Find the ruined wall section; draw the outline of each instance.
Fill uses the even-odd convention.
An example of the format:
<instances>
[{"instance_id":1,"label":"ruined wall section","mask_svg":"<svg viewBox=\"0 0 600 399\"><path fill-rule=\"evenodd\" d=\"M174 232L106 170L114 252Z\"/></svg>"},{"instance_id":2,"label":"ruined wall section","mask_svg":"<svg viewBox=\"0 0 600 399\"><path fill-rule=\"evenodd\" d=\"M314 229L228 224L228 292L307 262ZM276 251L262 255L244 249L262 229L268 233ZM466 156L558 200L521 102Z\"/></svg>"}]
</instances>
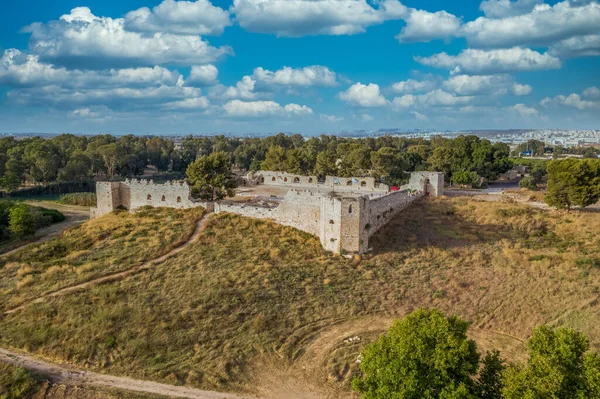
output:
<instances>
[{"instance_id":1,"label":"ruined wall section","mask_svg":"<svg viewBox=\"0 0 600 399\"><path fill-rule=\"evenodd\" d=\"M276 216L275 218L278 223L297 228L315 235L319 235L320 231L321 217L321 206L323 198L323 194L307 191L289 190L284 199L277 208Z\"/></svg>"},{"instance_id":2,"label":"ruined wall section","mask_svg":"<svg viewBox=\"0 0 600 399\"><path fill-rule=\"evenodd\" d=\"M97 182L96 186L97 206L90 209L91 218L109 213L113 211L122 204L120 196L120 183L116 182Z\"/></svg>"},{"instance_id":3,"label":"ruined wall section","mask_svg":"<svg viewBox=\"0 0 600 399\"><path fill-rule=\"evenodd\" d=\"M127 180L122 184L129 189L130 205L127 209L134 210L143 206L164 207L183 209L192 208L199 205L190 198L190 188L188 184L183 182L168 182L164 184L155 184L151 181L147 180ZM124 192L128 191L125 188Z\"/></svg>"},{"instance_id":4,"label":"ruined wall section","mask_svg":"<svg viewBox=\"0 0 600 399\"><path fill-rule=\"evenodd\" d=\"M369 200L363 196L356 196L354 197L343 197L339 199L341 206L340 222L341 226L340 237L340 248L345 251L351 253L365 253L368 249L368 231L364 226L369 222L367 221L368 215L367 211Z\"/></svg>"},{"instance_id":5,"label":"ruined wall section","mask_svg":"<svg viewBox=\"0 0 600 399\"><path fill-rule=\"evenodd\" d=\"M414 190L424 190L427 195L434 197L438 197L443 195L444 185L444 174L440 172L412 172L410 178L409 183L407 186Z\"/></svg>"},{"instance_id":6,"label":"ruined wall section","mask_svg":"<svg viewBox=\"0 0 600 399\"><path fill-rule=\"evenodd\" d=\"M390 190L386 184L379 184L374 177L360 177L348 178L327 176L324 182L319 182L318 176L307 176L291 174L283 172L265 171L259 171L257 172L252 172L247 175L247 180L250 184L259 185L272 185L281 187L300 188L307 188L336 191L341 192L363 192L386 193Z\"/></svg>"},{"instance_id":7,"label":"ruined wall section","mask_svg":"<svg viewBox=\"0 0 600 399\"><path fill-rule=\"evenodd\" d=\"M386 224L395 216L417 199L424 195L424 191L417 191L409 192L408 189L394 192L382 197L368 201L368 236L370 237L382 227Z\"/></svg>"}]
</instances>

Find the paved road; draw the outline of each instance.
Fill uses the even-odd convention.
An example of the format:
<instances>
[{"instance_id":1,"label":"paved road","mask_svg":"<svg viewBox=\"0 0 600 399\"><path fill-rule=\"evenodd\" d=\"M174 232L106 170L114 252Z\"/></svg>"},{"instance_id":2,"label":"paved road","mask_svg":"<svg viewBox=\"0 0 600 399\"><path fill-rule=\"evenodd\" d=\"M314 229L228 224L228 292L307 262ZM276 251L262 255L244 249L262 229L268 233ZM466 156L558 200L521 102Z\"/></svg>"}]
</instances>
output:
<instances>
[{"instance_id":1,"label":"paved road","mask_svg":"<svg viewBox=\"0 0 600 399\"><path fill-rule=\"evenodd\" d=\"M63 383L67 385L90 386L118 389L181 398L204 399L259 399L250 395L241 395L202 390L180 386L175 386L148 381L105 375L47 362L6 349L0 349L0 360L13 365L22 367L40 374L55 382Z\"/></svg>"}]
</instances>

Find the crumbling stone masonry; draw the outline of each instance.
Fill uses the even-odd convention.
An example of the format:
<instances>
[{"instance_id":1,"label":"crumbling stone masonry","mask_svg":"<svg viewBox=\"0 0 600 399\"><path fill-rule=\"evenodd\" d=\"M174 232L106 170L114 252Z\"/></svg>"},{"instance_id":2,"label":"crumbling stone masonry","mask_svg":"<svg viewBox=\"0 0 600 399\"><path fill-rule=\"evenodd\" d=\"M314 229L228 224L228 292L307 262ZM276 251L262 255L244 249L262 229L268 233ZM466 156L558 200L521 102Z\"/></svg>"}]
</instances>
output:
<instances>
[{"instance_id":1,"label":"crumbling stone masonry","mask_svg":"<svg viewBox=\"0 0 600 399\"><path fill-rule=\"evenodd\" d=\"M335 253L366 253L369 249L369 238L396 215L417 199L425 195L438 196L443 194L444 179L442 173L432 172L413 172L408 185L403 186L397 191L390 191L386 185L377 185L372 178L358 178L352 179L328 177L323 183L313 178L276 172L259 172L248 176L247 181L249 185L273 184L273 176L276 183L280 178L282 185L290 188L283 200L269 201L261 204L230 201L222 201L214 203L201 203L193 201L190 196L189 186L184 183L168 183L160 186L147 181L129 180L119 183L97 183L98 206L93 212L93 216L100 216L113 210L120 206L133 210L145 205L184 208L199 206L207 207L209 211L233 213L249 217L273 220L283 225L294 227L319 237L324 248Z\"/></svg>"}]
</instances>

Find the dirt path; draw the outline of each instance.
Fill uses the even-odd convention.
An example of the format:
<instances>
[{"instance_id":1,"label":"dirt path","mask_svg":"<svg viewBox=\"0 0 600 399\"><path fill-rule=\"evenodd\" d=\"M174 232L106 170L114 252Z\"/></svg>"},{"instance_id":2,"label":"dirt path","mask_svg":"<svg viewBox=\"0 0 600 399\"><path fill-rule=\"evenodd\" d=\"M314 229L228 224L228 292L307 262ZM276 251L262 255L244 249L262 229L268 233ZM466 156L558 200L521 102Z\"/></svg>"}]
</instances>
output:
<instances>
[{"instance_id":1,"label":"dirt path","mask_svg":"<svg viewBox=\"0 0 600 399\"><path fill-rule=\"evenodd\" d=\"M198 241L200 235L208 220L209 213L206 213L198 222L195 230L189 240L182 245L172 250L166 254L152 260L136 266L124 271L111 274L79 284L63 288L43 295L27 302L17 307L8 310L3 313L6 315L11 314L20 310L29 305L42 302L49 298L61 296L85 289L97 285L110 282L117 281L141 271L149 269L182 251L190 245Z\"/></svg>"},{"instance_id":2,"label":"dirt path","mask_svg":"<svg viewBox=\"0 0 600 399\"><path fill-rule=\"evenodd\" d=\"M31 201L26 201L27 205L40 206L50 209L55 209L61 212L67 218L62 222L56 223L38 230L35 235L31 240L24 241L17 246L4 253L0 254L0 256L8 256L18 251L28 245L41 243L49 240L61 234L69 228L83 223L90 218L89 207L65 205L49 201L39 201L35 202Z\"/></svg>"},{"instance_id":3,"label":"dirt path","mask_svg":"<svg viewBox=\"0 0 600 399\"><path fill-rule=\"evenodd\" d=\"M110 376L46 362L15 352L0 348L0 360L38 373L46 377L52 381L72 385L89 386L119 389L180 398L209 399L258 399L253 396L222 393L213 391L207 391L191 388L158 383L149 381L139 380L123 377Z\"/></svg>"}]
</instances>

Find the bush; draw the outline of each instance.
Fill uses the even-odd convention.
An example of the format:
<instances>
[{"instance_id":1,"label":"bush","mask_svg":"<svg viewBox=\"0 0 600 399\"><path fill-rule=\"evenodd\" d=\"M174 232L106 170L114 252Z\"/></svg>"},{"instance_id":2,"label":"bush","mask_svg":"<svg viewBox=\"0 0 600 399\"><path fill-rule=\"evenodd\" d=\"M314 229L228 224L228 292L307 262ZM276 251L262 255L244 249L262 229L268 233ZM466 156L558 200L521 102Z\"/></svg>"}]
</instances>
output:
<instances>
[{"instance_id":1,"label":"bush","mask_svg":"<svg viewBox=\"0 0 600 399\"><path fill-rule=\"evenodd\" d=\"M73 193L62 195L58 201L63 204L85 206L95 206L97 202L97 198L95 193L85 192L80 192L76 193Z\"/></svg>"},{"instance_id":2,"label":"bush","mask_svg":"<svg viewBox=\"0 0 600 399\"><path fill-rule=\"evenodd\" d=\"M34 206L30 206L26 204L12 201L0 201L0 240L5 240L11 238L21 238L34 233L37 229L48 226L54 223L63 222L66 218L62 213L56 210Z\"/></svg>"},{"instance_id":3,"label":"bush","mask_svg":"<svg viewBox=\"0 0 600 399\"><path fill-rule=\"evenodd\" d=\"M0 398L5 399L18 399L26 397L34 392L39 382L38 377L21 367L14 367L7 364L0 364Z\"/></svg>"},{"instance_id":4,"label":"bush","mask_svg":"<svg viewBox=\"0 0 600 399\"><path fill-rule=\"evenodd\" d=\"M536 179L532 176L528 176L519 181L519 187L528 189L533 190L537 189L537 185L535 181Z\"/></svg>"},{"instance_id":5,"label":"bush","mask_svg":"<svg viewBox=\"0 0 600 399\"><path fill-rule=\"evenodd\" d=\"M35 222L33 215L30 213L29 206L25 204L18 204L9 209L9 230L12 236L16 238L21 238L34 233L36 229Z\"/></svg>"}]
</instances>

